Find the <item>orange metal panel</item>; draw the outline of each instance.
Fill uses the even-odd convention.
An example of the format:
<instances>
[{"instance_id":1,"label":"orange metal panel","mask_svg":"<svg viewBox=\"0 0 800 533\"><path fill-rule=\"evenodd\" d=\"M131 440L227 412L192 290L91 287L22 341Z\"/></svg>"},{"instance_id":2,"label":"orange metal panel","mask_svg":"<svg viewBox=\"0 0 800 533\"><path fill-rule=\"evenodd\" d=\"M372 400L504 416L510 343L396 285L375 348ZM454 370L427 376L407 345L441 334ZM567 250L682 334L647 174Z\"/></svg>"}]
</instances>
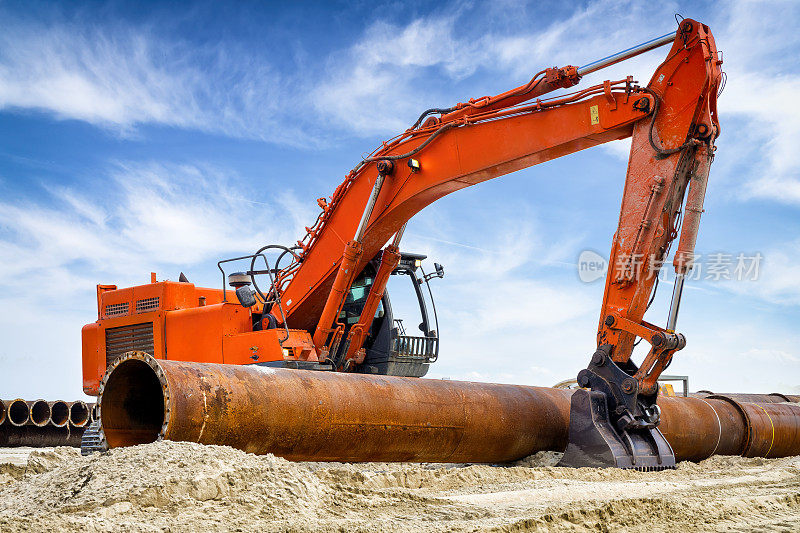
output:
<instances>
[{"instance_id":1,"label":"orange metal panel","mask_svg":"<svg viewBox=\"0 0 800 533\"><path fill-rule=\"evenodd\" d=\"M94 323L85 325L82 329L82 366L83 388L84 392L89 395L97 395L100 380L105 371L105 356L100 354L100 324L96 322Z\"/></svg>"},{"instance_id":2,"label":"orange metal panel","mask_svg":"<svg viewBox=\"0 0 800 533\"><path fill-rule=\"evenodd\" d=\"M223 350L223 363L239 365L273 361L284 361L284 350L279 342L286 337L286 331L282 329L274 329L264 331L248 332L235 335L227 335L222 338Z\"/></svg>"},{"instance_id":3,"label":"orange metal panel","mask_svg":"<svg viewBox=\"0 0 800 533\"><path fill-rule=\"evenodd\" d=\"M211 305L223 302L223 291L220 289L216 289L196 287L195 289L196 299L194 305L200 305L200 298L205 298L205 305ZM229 291L229 295L233 297L233 301L235 302L235 294Z\"/></svg>"},{"instance_id":4,"label":"orange metal panel","mask_svg":"<svg viewBox=\"0 0 800 533\"><path fill-rule=\"evenodd\" d=\"M222 363L223 336L241 333L251 330L251 319L249 310L237 304L216 304L179 310L166 313L165 327L166 347L166 359L174 360Z\"/></svg>"}]
</instances>

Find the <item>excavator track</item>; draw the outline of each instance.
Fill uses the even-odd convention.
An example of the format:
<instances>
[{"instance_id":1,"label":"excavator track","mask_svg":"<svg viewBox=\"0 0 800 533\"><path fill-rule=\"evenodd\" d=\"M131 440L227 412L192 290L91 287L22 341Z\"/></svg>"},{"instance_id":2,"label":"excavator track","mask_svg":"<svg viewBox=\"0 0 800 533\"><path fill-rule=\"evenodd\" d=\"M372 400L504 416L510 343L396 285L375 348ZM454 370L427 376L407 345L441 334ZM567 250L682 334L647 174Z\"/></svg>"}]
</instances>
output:
<instances>
[{"instance_id":1,"label":"excavator track","mask_svg":"<svg viewBox=\"0 0 800 533\"><path fill-rule=\"evenodd\" d=\"M90 455L95 452L106 452L109 448L104 435L101 424L99 420L95 420L86 428L82 436L81 443L81 455L86 456Z\"/></svg>"}]
</instances>

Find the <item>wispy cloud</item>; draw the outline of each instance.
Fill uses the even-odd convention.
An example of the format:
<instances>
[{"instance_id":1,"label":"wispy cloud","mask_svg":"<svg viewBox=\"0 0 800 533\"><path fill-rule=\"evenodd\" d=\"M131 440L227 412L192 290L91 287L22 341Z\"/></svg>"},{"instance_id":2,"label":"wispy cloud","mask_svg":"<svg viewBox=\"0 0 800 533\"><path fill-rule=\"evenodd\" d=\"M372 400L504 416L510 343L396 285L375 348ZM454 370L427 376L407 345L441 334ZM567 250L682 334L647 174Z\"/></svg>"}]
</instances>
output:
<instances>
[{"instance_id":1,"label":"wispy cloud","mask_svg":"<svg viewBox=\"0 0 800 533\"><path fill-rule=\"evenodd\" d=\"M312 214L288 193L265 203L251 204L245 199L228 195L230 189L249 193L231 173L207 166L119 163L110 170L100 196L87 195L72 188L48 188L51 197L47 203L0 202L0 254L15 260L0 263L0 286L12 291L20 289L17 281L32 271L44 271L39 287L43 293L70 294L88 290L101 279L140 280L144 273L157 268L176 271L226 254L252 250L267 241L291 243L300 235L301 221L312 219ZM285 221L281 224L264 225L265 216Z\"/></svg>"},{"instance_id":2,"label":"wispy cloud","mask_svg":"<svg viewBox=\"0 0 800 533\"><path fill-rule=\"evenodd\" d=\"M780 305L800 305L800 239L777 244L766 249L763 253L763 260L758 264L757 280L730 281L722 286L736 293L755 297L767 302Z\"/></svg>"},{"instance_id":3,"label":"wispy cloud","mask_svg":"<svg viewBox=\"0 0 800 533\"><path fill-rule=\"evenodd\" d=\"M800 205L800 154L796 148L796 140L800 134L800 103L796 96L800 91L800 77L796 74L800 61L797 51L800 41L795 24L800 16L800 3L779 1L770 2L756 1L722 2L710 23L718 46L724 53L724 67L729 77L719 102L723 133L718 142L720 155L714 169L714 179L725 181L728 195L740 200L764 199L792 205Z\"/></svg>"},{"instance_id":4,"label":"wispy cloud","mask_svg":"<svg viewBox=\"0 0 800 533\"><path fill-rule=\"evenodd\" d=\"M80 327L94 319L95 283L113 283L123 287L148 283L150 271L157 271L159 279L177 279L179 271L186 272L191 281L201 286L221 287L215 261L225 257L243 255L268 242L291 244L301 233L302 224L314 219L313 206L303 205L289 192L266 198L230 170L202 164L187 165L121 162L111 166L96 182L61 186L31 186L29 201L0 200L0 305L0 336L7 340L0 347L0 384L7 395L74 399L80 389Z\"/></svg>"},{"instance_id":5,"label":"wispy cloud","mask_svg":"<svg viewBox=\"0 0 800 533\"><path fill-rule=\"evenodd\" d=\"M343 133L363 136L388 135L402 131L422 110L508 89L546 66L584 63L672 28L672 14L682 8L675 2L651 4L597 0L557 20L538 21L535 6L522 0L481 6L449 4L406 23L373 21L350 46L294 65L295 69L276 68L268 51L251 49L236 41L192 43L156 31L157 25L131 25L120 21L98 25L76 18L34 22L4 11L0 44L0 110L40 110L60 118L82 120L126 135L149 123L293 145L320 144ZM800 4L789 2L744 2L720 2L707 19L724 54L729 80L720 104L724 130L720 145L728 162L718 164L714 178L732 183L740 199L759 198L800 205L800 154L793 148L800 131L800 79L796 72L798 39L793 22L800 16ZM583 84L634 74L644 84L662 56L656 51L589 76ZM628 157L624 143L612 143L607 150L623 159ZM477 16L488 22L477 27L468 23ZM752 19L753 9L759 9L758 21ZM665 21L654 29L652 20Z\"/></svg>"},{"instance_id":6,"label":"wispy cloud","mask_svg":"<svg viewBox=\"0 0 800 533\"><path fill-rule=\"evenodd\" d=\"M674 6L668 3L647 7L635 2L597 1L563 19L539 24L531 11L518 17L528 6L525 1L477 8L447 6L430 15L416 19L405 25L395 25L384 22L373 23L353 45L329 58L326 77L314 95L318 111L335 122L362 134L385 134L401 131L423 110L429 107L445 107L470 98L482 96L488 88L495 87L500 92L525 82L535 73L548 66L589 62L621 45L630 45L653 37L652 30L640 21L662 15L662 20L671 21ZM653 58L641 58L626 67L648 76L658 62ZM468 22L477 16L503 23L479 25L479 32ZM613 26L603 25L603 31L598 31L597 20L614 21ZM605 72L603 76L621 75L618 67Z\"/></svg>"},{"instance_id":7,"label":"wispy cloud","mask_svg":"<svg viewBox=\"0 0 800 533\"><path fill-rule=\"evenodd\" d=\"M0 110L39 110L63 119L81 120L124 134L130 134L141 125L152 124L194 129L236 137L263 139L278 143L307 144L316 140L312 130L301 131L297 119L291 112L303 95L295 86L297 81L273 68L267 56L256 54L233 42L200 45L161 36L150 27L136 27L118 22L95 26L81 21L34 22L18 20L12 14L4 13L0 36Z\"/></svg>"},{"instance_id":8,"label":"wispy cloud","mask_svg":"<svg viewBox=\"0 0 800 533\"><path fill-rule=\"evenodd\" d=\"M536 213L526 209L522 220L512 217L501 207L488 206L471 222L482 229L477 233L463 227L452 229L440 223L440 215L427 212L414 221L413 231L406 232L405 248L429 255L429 259L444 264L446 275L443 281L433 281L441 331L444 335L440 360L431 370L431 376L471 380L550 385L577 372L592 350L598 311L598 287L578 283L573 270L565 271L559 264L554 271L550 263L555 260L574 257L577 244L573 242L554 253L562 236L558 230L542 231ZM403 297L403 282L398 279L399 291L390 285L393 307L396 300ZM543 372L544 368L553 367L553 356L558 356L558 365L566 374ZM438 237L453 234L460 236L458 241Z\"/></svg>"}]
</instances>

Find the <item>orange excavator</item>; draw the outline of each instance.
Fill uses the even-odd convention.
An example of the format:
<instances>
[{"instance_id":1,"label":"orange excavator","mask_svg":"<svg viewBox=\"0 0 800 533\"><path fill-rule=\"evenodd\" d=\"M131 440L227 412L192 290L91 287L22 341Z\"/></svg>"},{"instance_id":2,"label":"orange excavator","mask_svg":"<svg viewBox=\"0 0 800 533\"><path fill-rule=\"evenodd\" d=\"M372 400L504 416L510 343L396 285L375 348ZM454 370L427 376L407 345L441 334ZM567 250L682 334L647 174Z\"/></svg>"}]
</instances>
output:
<instances>
[{"instance_id":1,"label":"orange excavator","mask_svg":"<svg viewBox=\"0 0 800 533\"><path fill-rule=\"evenodd\" d=\"M182 274L178 282L151 280L150 284L127 288L97 286L98 321L83 327L83 383L86 394L96 394L105 369L124 353L140 350L162 359L422 377L438 354L438 329L430 321L421 286L444 272L439 264L427 275L420 265L424 256L400 252L399 246L407 222L421 209L451 192L593 146L630 137L632 142L617 232L613 238L594 356L577 378L582 389L572 396L569 442L563 461L564 465L663 468L674 466L674 453L658 429L657 379L686 341L675 329L685 276L691 268L709 171L720 130L715 102L723 84L722 61L708 26L685 18L674 32L581 67L548 68L536 74L528 83L499 95L482 97L447 108L427 109L409 129L382 144L352 170L329 198L319 198L320 214L295 246L267 245L252 254L219 262L224 285L219 289L195 287ZM569 92L587 74L669 43L669 53L645 87L629 77ZM393 317L385 286L392 275L410 275L422 315L421 336L408 335ZM679 240L673 261L676 277L668 320L665 328L642 320L653 296L658 273L675 239ZM638 367L630 358L638 339L649 343L650 351ZM99 428L87 432L88 450L102 442ZM226 268L243 260L247 270L227 273Z\"/></svg>"}]
</instances>

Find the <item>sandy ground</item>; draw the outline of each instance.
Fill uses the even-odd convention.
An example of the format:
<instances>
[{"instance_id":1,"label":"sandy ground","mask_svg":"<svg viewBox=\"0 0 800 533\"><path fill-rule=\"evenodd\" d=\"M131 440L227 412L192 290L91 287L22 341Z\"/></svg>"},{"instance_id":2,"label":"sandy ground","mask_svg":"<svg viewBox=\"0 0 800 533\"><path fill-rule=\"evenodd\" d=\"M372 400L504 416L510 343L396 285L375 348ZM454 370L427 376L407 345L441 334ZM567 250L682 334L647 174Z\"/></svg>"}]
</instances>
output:
<instances>
[{"instance_id":1,"label":"sandy ground","mask_svg":"<svg viewBox=\"0 0 800 533\"><path fill-rule=\"evenodd\" d=\"M0 531L498 531L590 530L645 531L666 527L671 531L800 531L800 457L773 460L716 457L698 464L682 463L677 470L653 473L611 470L557 468L555 454L542 454L511 466L382 464L293 463L271 456L255 456L225 447L163 442L83 457L71 447L32 451L0 449Z\"/></svg>"}]
</instances>

